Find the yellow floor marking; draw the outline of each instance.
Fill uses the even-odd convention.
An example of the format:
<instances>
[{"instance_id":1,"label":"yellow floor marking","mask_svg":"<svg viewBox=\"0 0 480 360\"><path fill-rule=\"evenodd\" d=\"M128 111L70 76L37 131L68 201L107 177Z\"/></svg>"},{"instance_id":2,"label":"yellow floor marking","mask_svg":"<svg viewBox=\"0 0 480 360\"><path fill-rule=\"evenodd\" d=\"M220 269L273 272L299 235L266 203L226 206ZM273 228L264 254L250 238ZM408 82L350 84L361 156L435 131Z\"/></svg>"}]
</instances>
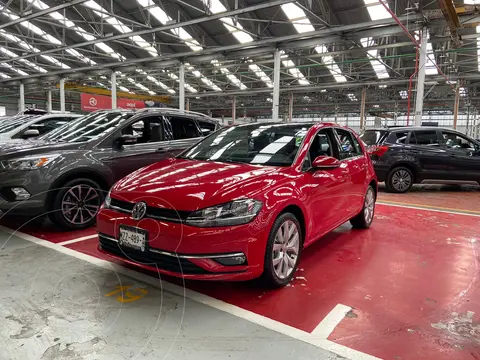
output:
<instances>
[{"instance_id":1,"label":"yellow floor marking","mask_svg":"<svg viewBox=\"0 0 480 360\"><path fill-rule=\"evenodd\" d=\"M134 288L130 285L125 286L118 286L111 292L105 294L106 298L114 295L119 294L116 298L116 300L122 303L126 303L133 302L139 300L143 298L147 295L148 291L143 288Z\"/></svg>"}]
</instances>

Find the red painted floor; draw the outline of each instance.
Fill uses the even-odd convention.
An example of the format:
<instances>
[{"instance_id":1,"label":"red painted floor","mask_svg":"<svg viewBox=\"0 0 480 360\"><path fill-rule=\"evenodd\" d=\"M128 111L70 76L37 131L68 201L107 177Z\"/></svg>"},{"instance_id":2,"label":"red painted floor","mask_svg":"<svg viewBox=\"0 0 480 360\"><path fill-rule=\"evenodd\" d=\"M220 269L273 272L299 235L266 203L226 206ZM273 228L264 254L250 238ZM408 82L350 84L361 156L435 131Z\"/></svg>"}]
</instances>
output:
<instances>
[{"instance_id":1,"label":"red painted floor","mask_svg":"<svg viewBox=\"0 0 480 360\"><path fill-rule=\"evenodd\" d=\"M329 338L333 341L384 359L480 359L480 293L478 281L480 274L480 218L476 217L378 205L376 218L371 230L357 232L346 225L330 234L305 251L295 281L287 288L268 292L253 283L217 283L189 282L187 287L303 330L311 332L336 304L345 304L355 309L349 318L344 319ZM96 249L97 241L93 239L66 246L72 249L103 258Z\"/></svg>"}]
</instances>

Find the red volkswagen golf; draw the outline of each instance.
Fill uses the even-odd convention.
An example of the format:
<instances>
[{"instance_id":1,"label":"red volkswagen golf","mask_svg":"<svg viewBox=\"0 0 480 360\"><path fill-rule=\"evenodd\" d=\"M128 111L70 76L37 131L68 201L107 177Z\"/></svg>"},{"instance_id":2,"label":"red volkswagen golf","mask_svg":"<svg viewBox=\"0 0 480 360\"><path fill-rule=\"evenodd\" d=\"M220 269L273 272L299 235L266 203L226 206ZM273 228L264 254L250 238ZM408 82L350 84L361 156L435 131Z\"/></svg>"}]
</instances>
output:
<instances>
[{"instance_id":1,"label":"red volkswagen golf","mask_svg":"<svg viewBox=\"0 0 480 360\"><path fill-rule=\"evenodd\" d=\"M261 277L270 285L283 286L291 280L297 268L302 251L325 234L349 220L354 228L368 228L373 221L377 188L377 182L371 161L361 142L353 131L333 124L305 123L256 123L225 128L211 135L176 157L157 163L134 172L114 185L98 215L97 224L101 251L125 262L170 275L193 279L214 280L245 280Z\"/></svg>"}]
</instances>

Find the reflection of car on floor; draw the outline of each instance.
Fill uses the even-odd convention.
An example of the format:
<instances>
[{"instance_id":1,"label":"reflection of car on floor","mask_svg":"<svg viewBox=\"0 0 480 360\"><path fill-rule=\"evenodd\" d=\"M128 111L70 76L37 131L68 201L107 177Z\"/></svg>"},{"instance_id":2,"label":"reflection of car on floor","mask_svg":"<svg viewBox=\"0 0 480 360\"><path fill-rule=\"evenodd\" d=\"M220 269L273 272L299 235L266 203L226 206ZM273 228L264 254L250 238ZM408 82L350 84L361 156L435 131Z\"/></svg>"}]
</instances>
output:
<instances>
[{"instance_id":1,"label":"reflection of car on floor","mask_svg":"<svg viewBox=\"0 0 480 360\"><path fill-rule=\"evenodd\" d=\"M23 139L30 139L44 135L73 120L82 116L78 114L64 113L53 113L55 114L33 115L21 115L15 116L1 122L0 125L0 142L15 141Z\"/></svg>"},{"instance_id":2,"label":"reflection of car on floor","mask_svg":"<svg viewBox=\"0 0 480 360\"><path fill-rule=\"evenodd\" d=\"M88 227L94 223L96 214L104 198L103 190L107 191L115 181L140 168L182 151L200 140L203 129L207 128L214 132L218 125L215 121L208 117L172 109L151 109L137 113L119 110L99 111L75 120L35 140L0 144L0 210L9 214L26 214L39 215L47 212L52 221L63 228L76 229Z\"/></svg>"},{"instance_id":3,"label":"reflection of car on floor","mask_svg":"<svg viewBox=\"0 0 480 360\"><path fill-rule=\"evenodd\" d=\"M220 280L245 280L262 276L270 285L279 286L287 284L294 275L302 249L348 220L356 228L368 228L373 220L377 186L373 167L370 159L354 133L347 129L331 124L294 123L284 124L258 123L224 128L177 156L149 166L129 175L114 185L97 217L97 229L99 233L99 250L112 256L148 269L186 278Z\"/></svg>"},{"instance_id":4,"label":"reflection of car on floor","mask_svg":"<svg viewBox=\"0 0 480 360\"><path fill-rule=\"evenodd\" d=\"M450 129L419 127L397 127L367 130L359 136L367 146L380 182L384 181L389 191L400 193L407 192L414 183L420 183L424 181L435 182L480 182L480 142L456 131Z\"/></svg>"}]
</instances>

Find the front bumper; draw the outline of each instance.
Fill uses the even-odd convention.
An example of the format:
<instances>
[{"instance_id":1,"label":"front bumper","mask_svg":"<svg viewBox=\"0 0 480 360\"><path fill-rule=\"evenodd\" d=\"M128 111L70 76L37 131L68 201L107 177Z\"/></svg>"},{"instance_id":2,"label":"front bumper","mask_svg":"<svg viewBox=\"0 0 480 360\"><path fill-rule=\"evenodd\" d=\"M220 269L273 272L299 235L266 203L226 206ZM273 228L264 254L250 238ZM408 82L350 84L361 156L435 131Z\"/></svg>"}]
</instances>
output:
<instances>
[{"instance_id":1,"label":"front bumper","mask_svg":"<svg viewBox=\"0 0 480 360\"><path fill-rule=\"evenodd\" d=\"M268 234L267 228L261 229L255 222L239 226L203 229L182 224L157 220L146 218L136 222L127 214L108 209L102 208L97 217L97 229L99 233L99 251L124 262L149 270L164 274L188 279L207 280L249 280L260 276L263 271L263 262ZM120 224L143 229L148 232L148 246L144 252L119 246L118 241ZM247 261L241 265L224 265L226 259L235 257L244 255Z\"/></svg>"},{"instance_id":2,"label":"front bumper","mask_svg":"<svg viewBox=\"0 0 480 360\"><path fill-rule=\"evenodd\" d=\"M0 173L0 210L3 214L10 215L35 215L44 213L46 210L46 203L51 182L44 168L30 171L4 171ZM14 195L11 190L14 187L23 188L31 195L27 200L16 200Z\"/></svg>"}]
</instances>

